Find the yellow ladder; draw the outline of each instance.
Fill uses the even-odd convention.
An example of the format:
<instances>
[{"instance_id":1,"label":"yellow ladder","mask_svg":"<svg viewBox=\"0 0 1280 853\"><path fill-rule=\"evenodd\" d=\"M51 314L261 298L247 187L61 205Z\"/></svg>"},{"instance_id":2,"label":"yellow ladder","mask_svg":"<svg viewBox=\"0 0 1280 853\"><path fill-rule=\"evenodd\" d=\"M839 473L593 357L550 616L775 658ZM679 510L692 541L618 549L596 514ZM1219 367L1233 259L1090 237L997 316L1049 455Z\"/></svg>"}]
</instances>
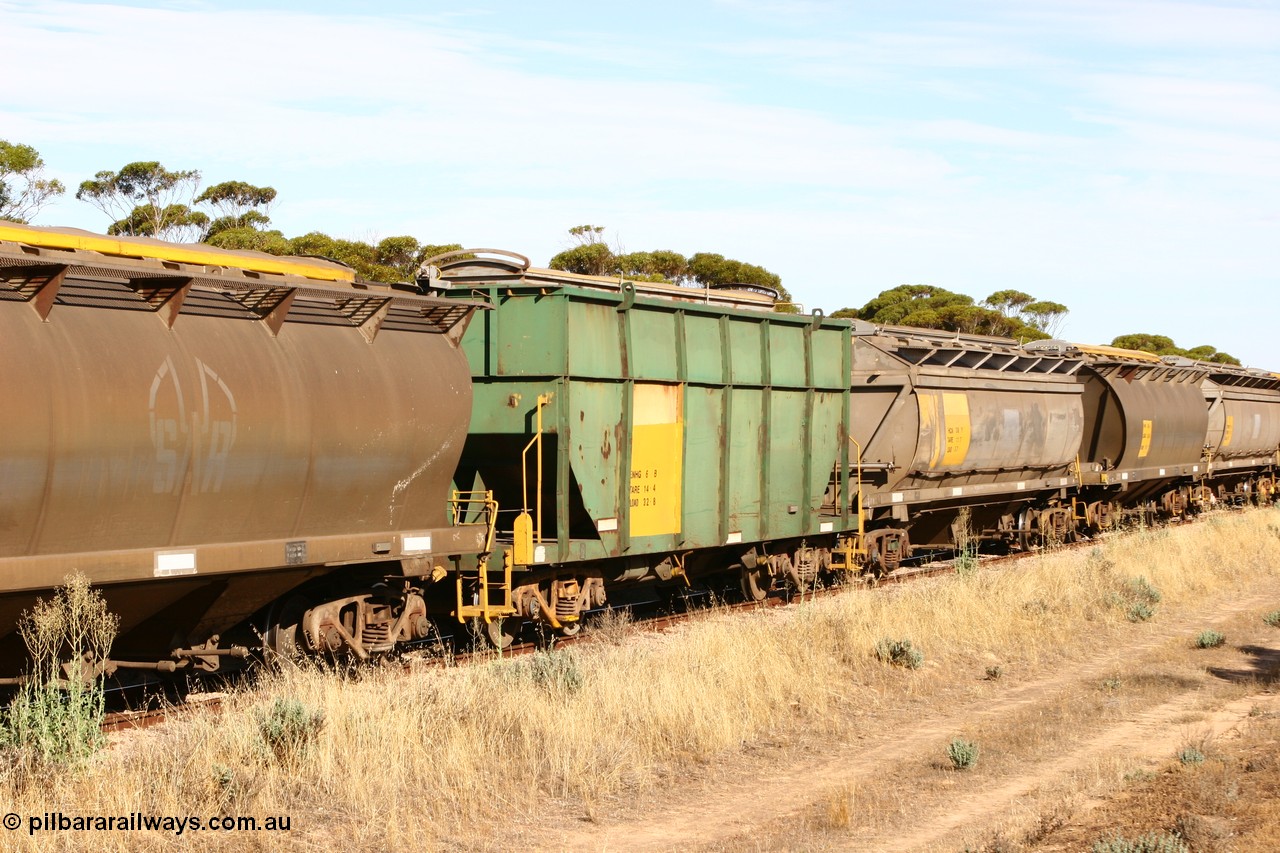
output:
<instances>
[{"instance_id":1,"label":"yellow ladder","mask_svg":"<svg viewBox=\"0 0 1280 853\"><path fill-rule=\"evenodd\" d=\"M496 619L515 615L516 610L512 603L511 576L512 564L509 551L503 551L503 568L494 571L483 558L474 569L460 568L456 580L457 601L456 606L456 617L461 624L471 619L478 617L488 623ZM472 602L466 602L466 593L469 589L474 590ZM494 579L495 573L500 578Z\"/></svg>"},{"instance_id":2,"label":"yellow ladder","mask_svg":"<svg viewBox=\"0 0 1280 853\"><path fill-rule=\"evenodd\" d=\"M832 569L839 569L849 572L857 572L866 564L868 555L865 543L866 539L862 469L862 446L851 434L846 436L855 448L855 480L857 488L857 528L855 532L837 536L837 545L832 551Z\"/></svg>"},{"instance_id":3,"label":"yellow ladder","mask_svg":"<svg viewBox=\"0 0 1280 853\"><path fill-rule=\"evenodd\" d=\"M511 585L512 563L511 552L504 549L501 570L491 569L489 562L494 540L498 506L490 491L455 491L449 501L452 524L459 526L484 525L488 527L484 552L478 556L475 568L460 565L456 577L456 606L455 615L459 622L465 623L469 619L478 617L489 623L495 619L514 615L516 611L512 603L512 589ZM479 520L471 520L469 513L472 504L480 504ZM473 600L468 602L465 597L468 591L473 591ZM500 579L492 578L497 573Z\"/></svg>"}]
</instances>

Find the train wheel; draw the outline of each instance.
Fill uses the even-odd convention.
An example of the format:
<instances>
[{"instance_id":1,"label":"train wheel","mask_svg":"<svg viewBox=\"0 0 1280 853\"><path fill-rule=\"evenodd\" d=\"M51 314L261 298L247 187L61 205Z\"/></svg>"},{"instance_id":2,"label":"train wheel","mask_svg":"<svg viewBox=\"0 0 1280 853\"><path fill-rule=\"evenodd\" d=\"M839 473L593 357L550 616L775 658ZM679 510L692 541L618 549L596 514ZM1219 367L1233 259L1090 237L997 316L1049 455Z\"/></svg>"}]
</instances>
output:
<instances>
[{"instance_id":1,"label":"train wheel","mask_svg":"<svg viewBox=\"0 0 1280 853\"><path fill-rule=\"evenodd\" d=\"M305 655L300 626L303 616L312 605L310 601L302 596L295 595L274 604L268 612L262 640L264 649L269 657L284 660L293 660Z\"/></svg>"},{"instance_id":2,"label":"train wheel","mask_svg":"<svg viewBox=\"0 0 1280 853\"><path fill-rule=\"evenodd\" d=\"M492 647L500 651L509 648L513 643L520 629L520 620L512 618L494 618L483 625L482 632L484 637Z\"/></svg>"},{"instance_id":3,"label":"train wheel","mask_svg":"<svg viewBox=\"0 0 1280 853\"><path fill-rule=\"evenodd\" d=\"M818 571L805 570L803 573L789 555L783 554L774 558L773 566L774 576L782 580L788 599L798 595L803 595L813 590L820 576ZM810 565L811 570L819 567Z\"/></svg>"},{"instance_id":4,"label":"train wheel","mask_svg":"<svg viewBox=\"0 0 1280 853\"><path fill-rule=\"evenodd\" d=\"M768 595L769 585L764 564L759 562L754 570L743 566L740 570L740 581L743 594L748 600L758 602L763 601Z\"/></svg>"},{"instance_id":5,"label":"train wheel","mask_svg":"<svg viewBox=\"0 0 1280 853\"><path fill-rule=\"evenodd\" d=\"M1023 509L1018 518L1018 544L1023 551L1029 551L1034 547L1042 543L1042 536L1037 524L1038 519L1036 513L1029 509Z\"/></svg>"}]
</instances>

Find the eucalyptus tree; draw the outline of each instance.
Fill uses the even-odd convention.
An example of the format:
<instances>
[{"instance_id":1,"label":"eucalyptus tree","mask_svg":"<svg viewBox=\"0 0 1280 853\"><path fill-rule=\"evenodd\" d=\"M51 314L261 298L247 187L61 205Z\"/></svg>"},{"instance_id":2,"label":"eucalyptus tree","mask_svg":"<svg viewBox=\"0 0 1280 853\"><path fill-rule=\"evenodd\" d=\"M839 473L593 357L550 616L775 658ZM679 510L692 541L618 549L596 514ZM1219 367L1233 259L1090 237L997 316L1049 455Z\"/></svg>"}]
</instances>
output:
<instances>
[{"instance_id":1,"label":"eucalyptus tree","mask_svg":"<svg viewBox=\"0 0 1280 853\"><path fill-rule=\"evenodd\" d=\"M277 196L277 191L272 187L260 187L241 181L227 181L210 186L194 198L193 204L205 204L214 209L216 215L210 223L205 236L206 240L217 233L235 228L250 228L263 231L270 224L269 209Z\"/></svg>"},{"instance_id":2,"label":"eucalyptus tree","mask_svg":"<svg viewBox=\"0 0 1280 853\"><path fill-rule=\"evenodd\" d=\"M0 220L5 220L24 223L35 217L48 202L65 192L65 186L56 179L43 178L45 163L36 149L28 145L0 139Z\"/></svg>"},{"instance_id":3,"label":"eucalyptus tree","mask_svg":"<svg viewBox=\"0 0 1280 853\"><path fill-rule=\"evenodd\" d=\"M779 299L776 310L782 313L797 313L799 309L777 275L761 266L729 258L717 253L700 252L688 257L671 250L640 251L627 253L615 252L604 239L605 226L581 225L568 229L576 244L555 255L549 262L550 268L583 274L602 276L626 276L634 279L701 287L713 287L741 284L765 287L778 291Z\"/></svg>"},{"instance_id":4,"label":"eucalyptus tree","mask_svg":"<svg viewBox=\"0 0 1280 853\"><path fill-rule=\"evenodd\" d=\"M1210 345L1201 345L1187 349L1178 347L1170 337L1162 335L1146 333L1133 333L1119 336L1112 340L1111 345L1119 348L1137 350L1163 356L1168 355L1182 356L1206 362L1236 365L1241 365L1239 359Z\"/></svg>"},{"instance_id":5,"label":"eucalyptus tree","mask_svg":"<svg viewBox=\"0 0 1280 853\"><path fill-rule=\"evenodd\" d=\"M138 161L126 165L118 171L105 170L96 173L93 179L82 181L75 197L90 203L114 220L107 230L107 234L129 236L147 236L165 239L202 238L211 220L206 214L189 206L202 178L198 170L169 170L156 161Z\"/></svg>"}]
</instances>

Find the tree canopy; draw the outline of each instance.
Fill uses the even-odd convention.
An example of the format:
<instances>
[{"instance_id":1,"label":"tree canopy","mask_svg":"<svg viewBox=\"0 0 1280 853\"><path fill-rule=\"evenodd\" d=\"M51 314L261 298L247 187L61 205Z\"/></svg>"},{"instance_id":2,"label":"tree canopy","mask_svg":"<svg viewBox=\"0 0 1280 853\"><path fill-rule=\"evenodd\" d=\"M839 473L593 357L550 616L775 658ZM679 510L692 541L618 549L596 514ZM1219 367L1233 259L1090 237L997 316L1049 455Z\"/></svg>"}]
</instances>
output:
<instances>
[{"instance_id":1,"label":"tree canopy","mask_svg":"<svg viewBox=\"0 0 1280 853\"><path fill-rule=\"evenodd\" d=\"M59 180L43 178L44 162L36 149L28 145L12 143L0 138L0 219L25 223L35 216L53 198L65 192L65 187Z\"/></svg>"},{"instance_id":2,"label":"tree canopy","mask_svg":"<svg viewBox=\"0 0 1280 853\"><path fill-rule=\"evenodd\" d=\"M277 197L276 189L231 179L200 190L201 172L193 169L170 170L157 161L135 161L116 171L104 170L80 184L75 198L88 202L112 218L106 233L204 242L227 249L325 257L351 266L364 279L383 282L412 281L424 258L463 247L459 244L429 244L407 235L388 237L374 243L338 238L316 231L290 238L270 228L270 209ZM837 318L858 318L883 325L902 325L1031 340L1057 335L1069 311L1065 305L1012 289L996 291L980 303L966 295L923 284L905 284L882 292L858 309L846 307L831 314ZM777 274L757 265L705 251L686 256L670 249L628 252L609 247L603 226L584 224L568 229L574 245L551 258L551 268L605 277L616 275L684 286L711 287L738 284L774 288L779 294L778 312L797 313L799 309ZM26 222L66 189L59 180L43 178L44 161L34 147L0 139L0 219ZM1167 336L1137 333L1115 337L1112 346L1236 365L1240 360L1209 345L1181 349Z\"/></svg>"},{"instance_id":3,"label":"tree canopy","mask_svg":"<svg viewBox=\"0 0 1280 853\"><path fill-rule=\"evenodd\" d=\"M882 325L902 325L964 333L1011 337L1026 341L1047 338L1067 312L1066 307L1056 303L1038 301L1028 294L1010 290L997 292L978 305L972 297L929 285L915 284L900 286L883 291L859 309L844 308L834 312L833 317L858 318Z\"/></svg>"},{"instance_id":4,"label":"tree canopy","mask_svg":"<svg viewBox=\"0 0 1280 853\"><path fill-rule=\"evenodd\" d=\"M277 195L273 187L258 187L242 181L228 181L214 185L197 195L201 178L199 170L170 170L157 161L139 161L125 165L118 171L104 170L80 184L76 197L95 206L114 220L106 229L109 235L148 236L177 241L198 242L222 232L238 229L264 230L270 221L267 211ZM198 209L201 204L210 207L215 216Z\"/></svg>"},{"instance_id":5,"label":"tree canopy","mask_svg":"<svg viewBox=\"0 0 1280 853\"><path fill-rule=\"evenodd\" d=\"M396 282L413 281L421 261L438 254L462 249L461 244L423 244L411 236L394 236L383 239L376 244L337 238L318 231L287 239L279 230L261 231L246 226L219 231L208 239L209 244L226 249L259 251L281 255L314 256L334 260L352 267L361 279L380 282Z\"/></svg>"},{"instance_id":6,"label":"tree canopy","mask_svg":"<svg viewBox=\"0 0 1280 853\"><path fill-rule=\"evenodd\" d=\"M76 198L89 202L115 220L107 227L108 234L206 242L224 249L261 251L269 254L319 256L351 266L362 279L383 282L412 281L423 258L462 248L460 244L441 245L421 243L412 236L393 236L374 243L338 238L316 231L290 238L278 230L270 229L269 211L278 196L275 188L234 180L217 183L198 193L201 176L198 170L170 170L157 161L137 161L115 171L102 171L80 185ZM200 205L209 209L213 215L198 209Z\"/></svg>"},{"instance_id":7,"label":"tree canopy","mask_svg":"<svg viewBox=\"0 0 1280 853\"><path fill-rule=\"evenodd\" d=\"M576 244L554 256L549 263L550 268L583 274L600 276L621 275L635 280L663 282L692 287L710 287L737 284L761 286L775 289L779 294L779 302L775 310L784 313L798 313L798 308L792 301L790 293L782 286L780 277L760 266L725 257L721 254L701 252L688 257L672 250L661 250L629 252L614 251L604 239L604 226L581 225L568 229Z\"/></svg>"},{"instance_id":8,"label":"tree canopy","mask_svg":"<svg viewBox=\"0 0 1280 853\"><path fill-rule=\"evenodd\" d=\"M1065 321L1068 309L1065 305L1056 302L1039 300L1024 292L1010 289L995 292L986 298L982 304L987 308L1001 312L1004 316L1018 321L1051 337L1056 335Z\"/></svg>"},{"instance_id":9,"label":"tree canopy","mask_svg":"<svg viewBox=\"0 0 1280 853\"><path fill-rule=\"evenodd\" d=\"M1134 333L1118 336L1111 342L1111 346L1148 352L1157 355L1176 355L1207 362L1236 365L1242 364L1238 359L1209 345L1202 345L1187 349L1177 347L1172 339L1166 336L1146 333Z\"/></svg>"},{"instance_id":10,"label":"tree canopy","mask_svg":"<svg viewBox=\"0 0 1280 853\"><path fill-rule=\"evenodd\" d=\"M338 238L316 231L290 238L278 230L268 230L270 208L278 196L275 188L234 180L213 184L197 195L201 174L196 170L170 170L154 160L128 164L117 172L103 171L82 183L76 197L89 202L116 219L106 230L113 234L202 241L221 248L258 251L272 254L318 256L350 265L362 279L383 282L412 281L421 261L431 255L462 248L459 244L423 244L411 236L388 237L375 244ZM195 208L199 205L211 209L213 216Z\"/></svg>"},{"instance_id":11,"label":"tree canopy","mask_svg":"<svg viewBox=\"0 0 1280 853\"><path fill-rule=\"evenodd\" d=\"M264 229L271 223L267 212L278 194L273 187L258 187L242 181L227 181L209 187L194 199L194 204L207 204L215 210L217 215L209 224L204 236L205 240L220 232L236 228Z\"/></svg>"},{"instance_id":12,"label":"tree canopy","mask_svg":"<svg viewBox=\"0 0 1280 853\"><path fill-rule=\"evenodd\" d=\"M106 170L97 172L93 179L82 181L75 198L90 203L115 220L107 229L107 234L129 236L149 236L172 240L200 239L209 223L209 215L191 208L188 203L199 185L200 173L195 170L169 170L156 161L139 161L125 165L117 172Z\"/></svg>"}]
</instances>

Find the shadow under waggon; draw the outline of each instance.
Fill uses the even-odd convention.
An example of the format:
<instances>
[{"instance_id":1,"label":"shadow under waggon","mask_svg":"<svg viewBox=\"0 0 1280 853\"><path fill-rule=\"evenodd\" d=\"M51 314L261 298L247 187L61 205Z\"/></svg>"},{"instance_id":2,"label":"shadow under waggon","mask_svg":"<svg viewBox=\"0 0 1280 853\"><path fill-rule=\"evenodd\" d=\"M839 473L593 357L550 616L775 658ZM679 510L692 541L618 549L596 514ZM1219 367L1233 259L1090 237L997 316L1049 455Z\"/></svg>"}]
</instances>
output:
<instances>
[{"instance_id":1,"label":"shadow under waggon","mask_svg":"<svg viewBox=\"0 0 1280 853\"><path fill-rule=\"evenodd\" d=\"M1249 657L1248 666L1241 668L1208 667L1207 671L1213 676L1222 680L1237 683L1253 683L1263 686L1270 686L1280 682L1280 649L1257 645L1243 645L1238 650Z\"/></svg>"}]
</instances>

